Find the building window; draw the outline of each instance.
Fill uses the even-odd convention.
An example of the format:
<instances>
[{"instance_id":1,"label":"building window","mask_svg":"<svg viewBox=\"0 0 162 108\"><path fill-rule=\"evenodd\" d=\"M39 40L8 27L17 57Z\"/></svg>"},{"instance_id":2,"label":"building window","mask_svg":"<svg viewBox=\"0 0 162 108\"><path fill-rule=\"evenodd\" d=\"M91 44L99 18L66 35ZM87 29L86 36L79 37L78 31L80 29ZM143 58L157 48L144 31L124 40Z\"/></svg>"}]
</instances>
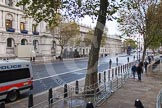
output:
<instances>
[{"instance_id":1,"label":"building window","mask_svg":"<svg viewBox=\"0 0 162 108\"><path fill-rule=\"evenodd\" d=\"M52 47L55 48L56 46L56 42L54 41L52 41Z\"/></svg>"},{"instance_id":2,"label":"building window","mask_svg":"<svg viewBox=\"0 0 162 108\"><path fill-rule=\"evenodd\" d=\"M50 29L49 26L46 26L46 31L47 33Z\"/></svg>"},{"instance_id":3,"label":"building window","mask_svg":"<svg viewBox=\"0 0 162 108\"><path fill-rule=\"evenodd\" d=\"M24 4L22 7L22 10L25 10L26 8L26 6Z\"/></svg>"},{"instance_id":4,"label":"building window","mask_svg":"<svg viewBox=\"0 0 162 108\"><path fill-rule=\"evenodd\" d=\"M6 19L6 30L9 30L7 29L12 28L12 20Z\"/></svg>"},{"instance_id":5,"label":"building window","mask_svg":"<svg viewBox=\"0 0 162 108\"><path fill-rule=\"evenodd\" d=\"M33 44L35 51L38 47L38 40L33 40Z\"/></svg>"},{"instance_id":6,"label":"building window","mask_svg":"<svg viewBox=\"0 0 162 108\"><path fill-rule=\"evenodd\" d=\"M27 40L26 39L22 39L21 41L21 45L27 45Z\"/></svg>"},{"instance_id":7,"label":"building window","mask_svg":"<svg viewBox=\"0 0 162 108\"><path fill-rule=\"evenodd\" d=\"M5 0L6 5L11 6L12 6L13 3L12 0Z\"/></svg>"},{"instance_id":8,"label":"building window","mask_svg":"<svg viewBox=\"0 0 162 108\"><path fill-rule=\"evenodd\" d=\"M37 27L36 24L32 24L32 32L36 32L37 31L36 28Z\"/></svg>"},{"instance_id":9,"label":"building window","mask_svg":"<svg viewBox=\"0 0 162 108\"><path fill-rule=\"evenodd\" d=\"M23 30L25 30L25 23L24 22L20 22L20 28L21 32Z\"/></svg>"},{"instance_id":10,"label":"building window","mask_svg":"<svg viewBox=\"0 0 162 108\"><path fill-rule=\"evenodd\" d=\"M7 47L13 47L14 45L14 40L12 38L8 38L7 41Z\"/></svg>"}]
</instances>

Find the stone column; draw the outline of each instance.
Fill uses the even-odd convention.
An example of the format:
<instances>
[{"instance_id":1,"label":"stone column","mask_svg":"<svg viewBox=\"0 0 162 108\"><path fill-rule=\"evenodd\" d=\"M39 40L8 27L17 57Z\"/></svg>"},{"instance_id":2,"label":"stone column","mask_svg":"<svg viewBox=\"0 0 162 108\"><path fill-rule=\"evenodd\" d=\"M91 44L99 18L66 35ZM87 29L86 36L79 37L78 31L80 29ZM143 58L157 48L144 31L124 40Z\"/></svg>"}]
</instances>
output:
<instances>
[{"instance_id":1,"label":"stone column","mask_svg":"<svg viewBox=\"0 0 162 108\"><path fill-rule=\"evenodd\" d=\"M20 34L20 15L18 14L16 14L16 25L17 23L16 28L16 32L19 32Z\"/></svg>"},{"instance_id":2,"label":"stone column","mask_svg":"<svg viewBox=\"0 0 162 108\"><path fill-rule=\"evenodd\" d=\"M30 22L29 24L29 18L26 18L25 21L25 30L28 30L29 33L29 26Z\"/></svg>"},{"instance_id":3,"label":"stone column","mask_svg":"<svg viewBox=\"0 0 162 108\"><path fill-rule=\"evenodd\" d=\"M32 26L33 22L32 24L32 18L29 17L28 20L28 27L27 31L28 29L28 34L32 34Z\"/></svg>"},{"instance_id":4,"label":"stone column","mask_svg":"<svg viewBox=\"0 0 162 108\"><path fill-rule=\"evenodd\" d=\"M3 22L2 24L3 20L3 14L2 16L3 12L3 11L4 10L0 11L0 28L1 30L3 26Z\"/></svg>"},{"instance_id":5,"label":"stone column","mask_svg":"<svg viewBox=\"0 0 162 108\"><path fill-rule=\"evenodd\" d=\"M2 10L0 13L1 13L0 18L1 19L0 26L0 30L5 31L5 12Z\"/></svg>"},{"instance_id":6,"label":"stone column","mask_svg":"<svg viewBox=\"0 0 162 108\"><path fill-rule=\"evenodd\" d=\"M16 33L17 31L17 15L15 14L13 14L12 24L12 28L16 29L15 30Z\"/></svg>"}]
</instances>

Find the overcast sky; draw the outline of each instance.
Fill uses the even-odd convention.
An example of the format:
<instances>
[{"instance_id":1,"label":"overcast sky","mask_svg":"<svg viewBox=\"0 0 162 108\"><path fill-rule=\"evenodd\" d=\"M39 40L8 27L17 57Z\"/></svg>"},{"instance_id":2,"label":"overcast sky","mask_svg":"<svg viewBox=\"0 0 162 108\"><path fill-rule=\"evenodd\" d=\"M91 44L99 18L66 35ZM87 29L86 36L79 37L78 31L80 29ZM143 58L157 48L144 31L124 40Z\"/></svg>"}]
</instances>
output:
<instances>
[{"instance_id":1,"label":"overcast sky","mask_svg":"<svg viewBox=\"0 0 162 108\"><path fill-rule=\"evenodd\" d=\"M108 26L108 34L111 35L120 34L120 32L118 30L117 26L117 22L115 21L107 21L106 26L107 28ZM79 21L80 23L88 26L95 27L96 23L97 22L93 22L91 18L87 16L85 16L85 18Z\"/></svg>"}]
</instances>

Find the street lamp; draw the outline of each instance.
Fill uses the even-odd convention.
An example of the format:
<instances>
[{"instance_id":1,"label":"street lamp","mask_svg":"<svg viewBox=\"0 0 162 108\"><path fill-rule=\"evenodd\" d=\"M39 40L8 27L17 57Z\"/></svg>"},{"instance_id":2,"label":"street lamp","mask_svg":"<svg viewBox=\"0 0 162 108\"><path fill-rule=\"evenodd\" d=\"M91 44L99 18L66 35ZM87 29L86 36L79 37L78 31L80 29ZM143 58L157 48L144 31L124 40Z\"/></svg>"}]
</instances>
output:
<instances>
[{"instance_id":1,"label":"street lamp","mask_svg":"<svg viewBox=\"0 0 162 108\"><path fill-rule=\"evenodd\" d=\"M140 37L139 40L139 62L140 60L140 50L141 52L140 43Z\"/></svg>"},{"instance_id":2,"label":"street lamp","mask_svg":"<svg viewBox=\"0 0 162 108\"><path fill-rule=\"evenodd\" d=\"M140 60L140 49L141 51L140 46L140 35L139 38L137 38L138 47L136 48L138 49L137 52L137 60L141 61Z\"/></svg>"}]
</instances>

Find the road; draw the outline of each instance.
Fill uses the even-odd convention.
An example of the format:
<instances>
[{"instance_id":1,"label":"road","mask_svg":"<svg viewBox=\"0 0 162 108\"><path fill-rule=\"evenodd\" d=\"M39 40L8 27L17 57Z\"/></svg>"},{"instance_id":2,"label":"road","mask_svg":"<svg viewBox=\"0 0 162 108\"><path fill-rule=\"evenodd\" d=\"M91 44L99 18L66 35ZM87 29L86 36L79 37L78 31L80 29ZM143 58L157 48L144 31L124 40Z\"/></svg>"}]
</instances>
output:
<instances>
[{"instance_id":1,"label":"road","mask_svg":"<svg viewBox=\"0 0 162 108\"><path fill-rule=\"evenodd\" d=\"M32 92L34 94L42 92L49 89L49 88L53 88L70 82L74 81L78 79L84 78L86 74L86 70L88 61L89 60L84 58L84 59L67 60L63 61L56 62L43 64L32 64L34 81L34 88ZM112 57L104 57L99 59L98 71L101 72L108 69L109 67L109 63L108 65L110 58L112 61L112 67L115 67L116 65L116 57L114 56ZM124 64L128 62L127 59L127 57L129 57L129 61L133 61L134 60L133 55L127 56L126 54L124 55L118 55L118 59L119 65L122 64Z\"/></svg>"}]
</instances>

